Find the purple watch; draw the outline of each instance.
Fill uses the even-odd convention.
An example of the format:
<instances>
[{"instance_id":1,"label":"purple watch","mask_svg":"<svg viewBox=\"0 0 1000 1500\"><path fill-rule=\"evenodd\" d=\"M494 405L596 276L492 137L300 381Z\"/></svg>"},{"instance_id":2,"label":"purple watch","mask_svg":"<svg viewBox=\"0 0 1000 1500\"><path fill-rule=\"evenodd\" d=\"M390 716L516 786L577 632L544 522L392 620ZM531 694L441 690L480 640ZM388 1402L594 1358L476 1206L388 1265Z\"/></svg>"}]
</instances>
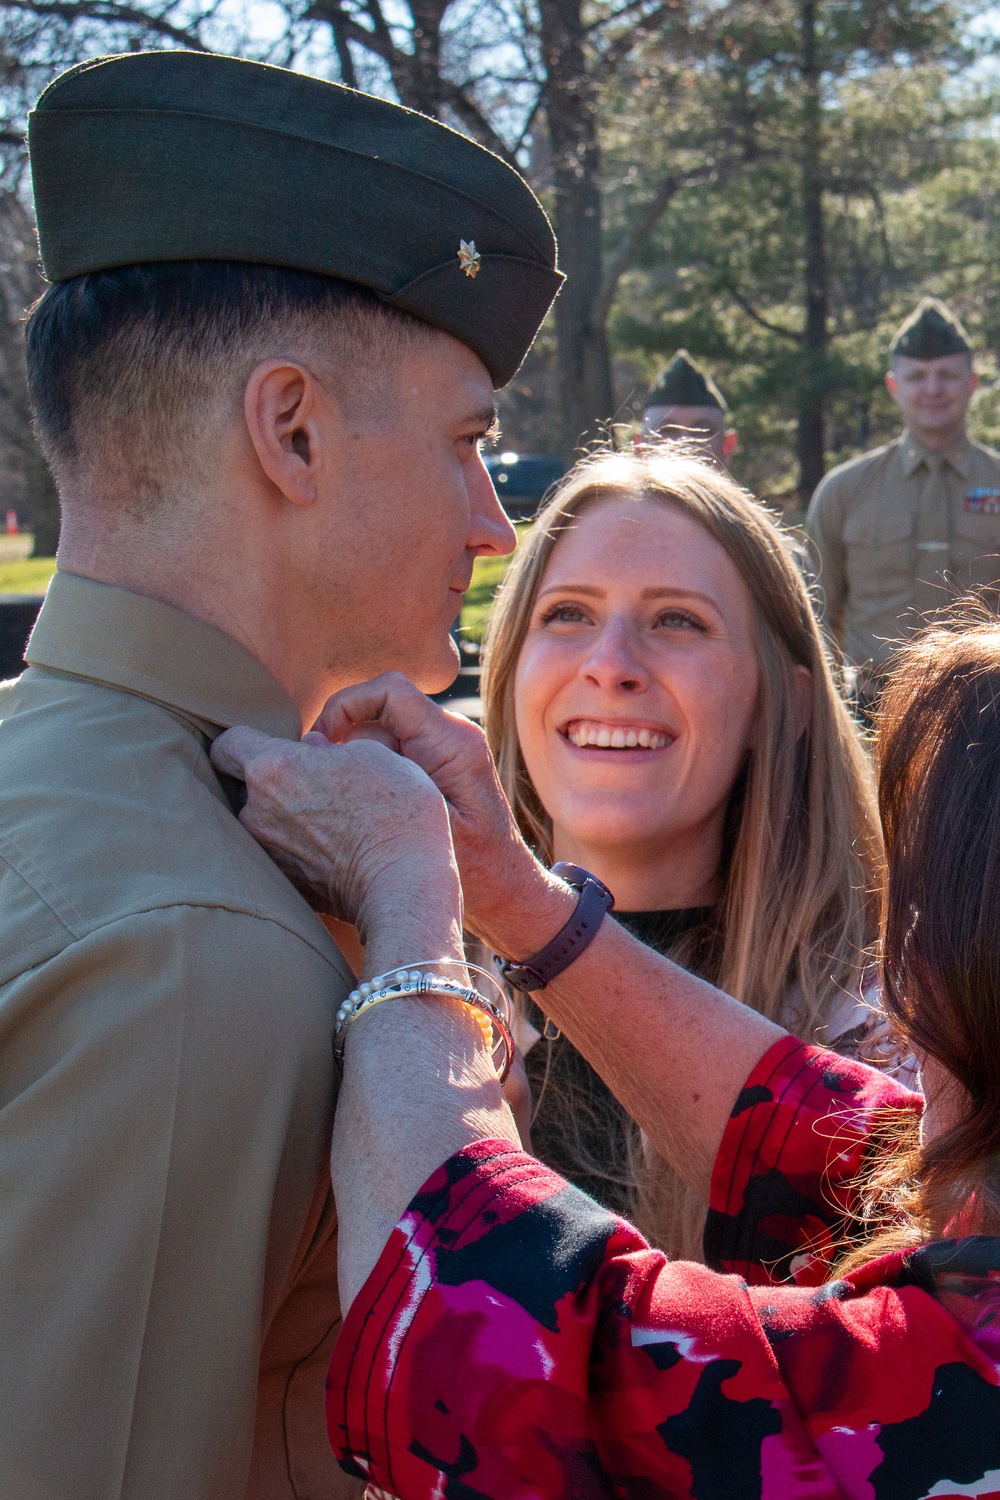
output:
<instances>
[{"instance_id":1,"label":"purple watch","mask_svg":"<svg viewBox=\"0 0 1000 1500\"><path fill-rule=\"evenodd\" d=\"M569 921L543 949L525 961L517 962L496 957L495 963L503 979L514 988L524 992L530 992L542 989L580 955L595 935L605 914L614 907L614 897L605 885L586 870L567 862L558 862L552 866L552 872L579 892L579 901Z\"/></svg>"}]
</instances>

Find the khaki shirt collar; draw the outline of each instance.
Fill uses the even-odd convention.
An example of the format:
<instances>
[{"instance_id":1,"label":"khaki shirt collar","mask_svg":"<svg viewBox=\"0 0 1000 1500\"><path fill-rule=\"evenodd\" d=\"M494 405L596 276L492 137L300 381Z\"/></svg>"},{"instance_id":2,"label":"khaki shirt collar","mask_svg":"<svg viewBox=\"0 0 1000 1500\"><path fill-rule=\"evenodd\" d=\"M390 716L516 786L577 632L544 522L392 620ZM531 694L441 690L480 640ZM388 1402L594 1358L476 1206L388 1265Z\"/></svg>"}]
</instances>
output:
<instances>
[{"instance_id":1,"label":"khaki shirt collar","mask_svg":"<svg viewBox=\"0 0 1000 1500\"><path fill-rule=\"evenodd\" d=\"M907 429L903 434L901 446L905 477L910 477L922 463L930 465L934 456L914 439ZM941 455L963 478L968 478L971 452L969 439L963 434L952 446Z\"/></svg>"},{"instance_id":2,"label":"khaki shirt collar","mask_svg":"<svg viewBox=\"0 0 1000 1500\"><path fill-rule=\"evenodd\" d=\"M281 738L299 740L303 728L299 711L284 689L246 648L220 630L158 600L59 571L52 580L24 656L30 666L42 667L131 692L181 714L211 740L224 729L241 723Z\"/></svg>"}]
</instances>

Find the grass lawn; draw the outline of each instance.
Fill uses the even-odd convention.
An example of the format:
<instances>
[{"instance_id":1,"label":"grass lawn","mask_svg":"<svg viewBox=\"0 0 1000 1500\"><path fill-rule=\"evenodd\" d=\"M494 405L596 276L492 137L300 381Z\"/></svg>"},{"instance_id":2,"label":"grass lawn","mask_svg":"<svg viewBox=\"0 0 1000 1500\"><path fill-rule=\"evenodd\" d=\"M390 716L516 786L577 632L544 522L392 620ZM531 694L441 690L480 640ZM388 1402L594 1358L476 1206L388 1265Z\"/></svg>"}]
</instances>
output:
<instances>
[{"instance_id":1,"label":"grass lawn","mask_svg":"<svg viewBox=\"0 0 1000 1500\"><path fill-rule=\"evenodd\" d=\"M0 593L31 594L44 593L56 567L55 558L33 557L21 560L0 561Z\"/></svg>"},{"instance_id":2,"label":"grass lawn","mask_svg":"<svg viewBox=\"0 0 1000 1500\"><path fill-rule=\"evenodd\" d=\"M466 594L461 619L461 634L467 639L481 641L495 592L501 581L512 557L484 557L476 560L472 582ZM528 523L519 523L516 527L519 537L528 529Z\"/></svg>"},{"instance_id":3,"label":"grass lawn","mask_svg":"<svg viewBox=\"0 0 1000 1500\"><path fill-rule=\"evenodd\" d=\"M508 566L509 558L485 557L476 560L472 583L465 597L461 623L463 634L470 639L481 641L494 593ZM55 569L55 558L29 558L15 561L0 561L0 593L28 594L44 592ZM519 533L525 529L523 525L518 527Z\"/></svg>"}]
</instances>

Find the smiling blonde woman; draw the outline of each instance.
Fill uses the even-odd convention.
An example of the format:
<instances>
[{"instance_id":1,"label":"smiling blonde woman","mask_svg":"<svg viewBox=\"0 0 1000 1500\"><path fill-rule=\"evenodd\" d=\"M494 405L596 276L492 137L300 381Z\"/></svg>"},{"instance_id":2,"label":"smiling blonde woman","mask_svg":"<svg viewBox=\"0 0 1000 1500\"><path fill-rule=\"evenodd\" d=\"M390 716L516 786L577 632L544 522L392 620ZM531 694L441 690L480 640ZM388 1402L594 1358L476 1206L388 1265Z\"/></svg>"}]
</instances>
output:
<instances>
[{"instance_id":1,"label":"smiling blonde woman","mask_svg":"<svg viewBox=\"0 0 1000 1500\"><path fill-rule=\"evenodd\" d=\"M790 540L764 508L719 469L666 447L638 455L607 453L584 460L567 476L528 532L500 590L484 647L484 716L487 735L521 831L542 859L568 859L598 875L616 895L616 915L636 936L802 1037L867 1057L882 1045L884 1031L870 1005L864 966L876 932L872 894L881 880L882 849L869 764L858 731L844 706ZM543 1037L544 1017L528 1002L521 1027L534 1103L532 1139L537 1155L613 1209L633 1216L660 1247L699 1260L706 1209L663 1162L641 1147L637 1130L597 1075L563 1037Z\"/></svg>"}]
</instances>

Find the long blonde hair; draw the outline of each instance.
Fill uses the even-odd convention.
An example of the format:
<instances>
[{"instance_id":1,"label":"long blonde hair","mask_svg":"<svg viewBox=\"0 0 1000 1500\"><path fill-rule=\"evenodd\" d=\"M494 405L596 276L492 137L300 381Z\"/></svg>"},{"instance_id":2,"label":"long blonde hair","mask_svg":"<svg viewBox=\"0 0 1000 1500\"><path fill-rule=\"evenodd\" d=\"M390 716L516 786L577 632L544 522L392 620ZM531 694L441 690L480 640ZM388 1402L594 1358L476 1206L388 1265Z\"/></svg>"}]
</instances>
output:
<instances>
[{"instance_id":1,"label":"long blonde hair","mask_svg":"<svg viewBox=\"0 0 1000 1500\"><path fill-rule=\"evenodd\" d=\"M552 859L552 825L527 772L516 733L514 692L516 668L545 568L559 538L589 506L610 499L628 503L651 499L677 508L702 525L730 556L749 590L755 618L760 687L747 763L732 793L715 943L705 976L761 1013L794 1028L805 1039L827 1040L822 1027L830 1010L845 993L857 993L865 955L875 937L874 893L882 881L882 846L871 772L862 740L838 690L836 669L824 644L791 540L761 504L714 466L664 446L641 454L601 452L579 462L544 506L522 542L500 589L483 647L484 724L504 788L523 834L543 860ZM700 1255L700 1221L704 1213L661 1163L640 1185L636 1211L645 1229L670 1251ZM795 667L807 666L812 677L810 726L798 734ZM683 941L671 954L684 962Z\"/></svg>"}]
</instances>

